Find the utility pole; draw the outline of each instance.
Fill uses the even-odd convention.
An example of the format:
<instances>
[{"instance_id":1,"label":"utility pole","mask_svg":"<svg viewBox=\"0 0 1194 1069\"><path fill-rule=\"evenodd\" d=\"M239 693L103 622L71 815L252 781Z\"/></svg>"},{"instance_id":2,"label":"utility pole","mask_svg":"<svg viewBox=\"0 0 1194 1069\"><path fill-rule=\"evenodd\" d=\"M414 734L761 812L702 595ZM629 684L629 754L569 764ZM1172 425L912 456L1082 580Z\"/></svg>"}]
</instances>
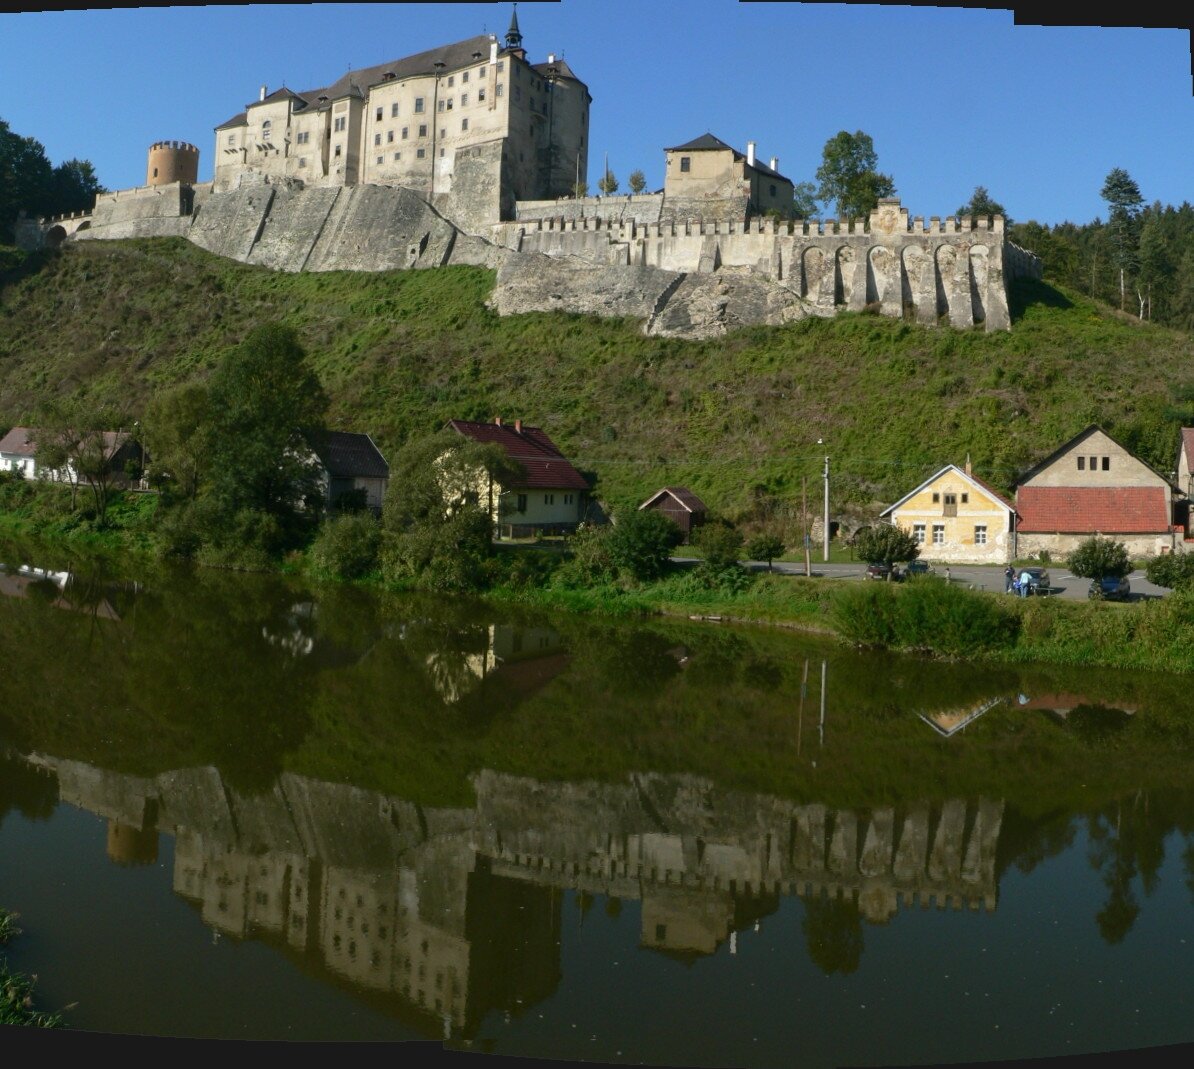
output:
<instances>
[{"instance_id":1,"label":"utility pole","mask_svg":"<svg viewBox=\"0 0 1194 1069\"><path fill-rule=\"evenodd\" d=\"M830 531L829 508L829 457L825 455L824 462L824 506L823 529L823 552L824 562L828 563L830 555Z\"/></svg>"},{"instance_id":2,"label":"utility pole","mask_svg":"<svg viewBox=\"0 0 1194 1069\"><path fill-rule=\"evenodd\" d=\"M802 477L802 533L804 546L805 566L805 577L811 577L811 555L807 505L807 477Z\"/></svg>"}]
</instances>

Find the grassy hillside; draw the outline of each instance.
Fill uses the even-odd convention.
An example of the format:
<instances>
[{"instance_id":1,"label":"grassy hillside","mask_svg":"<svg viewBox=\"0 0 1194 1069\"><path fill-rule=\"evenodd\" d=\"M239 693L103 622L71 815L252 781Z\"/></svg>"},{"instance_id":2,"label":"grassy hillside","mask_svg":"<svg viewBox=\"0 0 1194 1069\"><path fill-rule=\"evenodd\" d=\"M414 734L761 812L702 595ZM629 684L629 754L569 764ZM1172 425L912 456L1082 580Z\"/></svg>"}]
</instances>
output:
<instances>
[{"instance_id":1,"label":"grassy hillside","mask_svg":"<svg viewBox=\"0 0 1194 1069\"><path fill-rule=\"evenodd\" d=\"M477 267L371 274L285 275L212 256L179 238L145 241L80 243L8 270L0 282L0 428L29 420L42 397L78 392L139 409L156 388L207 373L225 351L261 321L281 320L297 328L333 400L332 426L371 432L389 456L410 435L431 431L450 418L518 417L544 427L581 468L599 473L601 494L614 505L638 500L665 483L689 484L715 509L743 518L761 500L798 509L803 475L809 479L810 513L819 513L823 454L831 457L834 510L862 512L873 502L888 503L945 463L971 458L976 472L1000 486L1090 422L1100 422L1164 471L1173 466L1179 423L1165 415L1173 387L1194 381L1194 340L1185 334L1132 321L1112 310L1041 284L1021 284L1014 293L1011 333L929 329L864 313L742 331L723 339L698 342L643 337L637 323L548 313L499 318L483 306L494 275Z\"/></svg>"}]
</instances>

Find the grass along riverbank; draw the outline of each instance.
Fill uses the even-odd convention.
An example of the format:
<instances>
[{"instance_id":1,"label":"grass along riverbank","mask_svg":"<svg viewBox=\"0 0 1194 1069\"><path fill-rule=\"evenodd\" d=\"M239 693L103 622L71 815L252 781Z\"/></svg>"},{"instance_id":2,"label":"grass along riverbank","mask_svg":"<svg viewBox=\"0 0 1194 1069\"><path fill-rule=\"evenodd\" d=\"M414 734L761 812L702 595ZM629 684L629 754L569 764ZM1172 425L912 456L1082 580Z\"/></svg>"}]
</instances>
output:
<instances>
[{"instance_id":1,"label":"grass along riverbank","mask_svg":"<svg viewBox=\"0 0 1194 1069\"><path fill-rule=\"evenodd\" d=\"M60 1014L41 1011L34 1008L32 994L36 978L10 972L5 958L0 954L0 1025L16 1025L49 1028L61 1027L63 1022ZM17 915L0 908L0 949L21 931L15 924Z\"/></svg>"}]
</instances>

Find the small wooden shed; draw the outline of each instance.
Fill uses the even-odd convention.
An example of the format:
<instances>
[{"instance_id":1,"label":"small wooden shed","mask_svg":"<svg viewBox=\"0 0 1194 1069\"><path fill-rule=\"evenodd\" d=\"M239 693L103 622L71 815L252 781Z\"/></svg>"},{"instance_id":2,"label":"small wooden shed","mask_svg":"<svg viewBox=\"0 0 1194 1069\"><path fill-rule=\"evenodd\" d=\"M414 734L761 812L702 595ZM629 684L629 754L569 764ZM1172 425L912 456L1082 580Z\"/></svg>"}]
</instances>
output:
<instances>
[{"instance_id":1,"label":"small wooden shed","mask_svg":"<svg viewBox=\"0 0 1194 1069\"><path fill-rule=\"evenodd\" d=\"M692 530L704 523L707 517L707 508L698 496L686 487L664 487L645 501L639 506L639 510L656 510L665 514L679 526L684 535L684 541L689 542Z\"/></svg>"}]
</instances>

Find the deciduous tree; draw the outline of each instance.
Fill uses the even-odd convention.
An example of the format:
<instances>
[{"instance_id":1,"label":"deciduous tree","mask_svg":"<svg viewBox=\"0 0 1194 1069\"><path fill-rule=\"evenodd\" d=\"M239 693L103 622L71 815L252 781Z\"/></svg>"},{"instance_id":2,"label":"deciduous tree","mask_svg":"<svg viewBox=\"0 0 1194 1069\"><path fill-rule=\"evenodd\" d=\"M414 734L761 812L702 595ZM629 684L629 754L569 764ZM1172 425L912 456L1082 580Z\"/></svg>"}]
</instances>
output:
<instances>
[{"instance_id":1,"label":"deciduous tree","mask_svg":"<svg viewBox=\"0 0 1194 1069\"><path fill-rule=\"evenodd\" d=\"M896 189L892 178L877 171L877 157L872 138L861 130L852 134L843 130L827 141L823 150L823 160L815 175L820 184L816 199L826 203L834 203L839 214L854 218L866 216L876 207L879 199L893 195Z\"/></svg>"},{"instance_id":2,"label":"deciduous tree","mask_svg":"<svg viewBox=\"0 0 1194 1069\"><path fill-rule=\"evenodd\" d=\"M855 536L855 550L860 560L869 563L880 563L890 566L896 563L911 561L919 556L919 546L911 534L894 525L881 523L860 530Z\"/></svg>"},{"instance_id":3,"label":"deciduous tree","mask_svg":"<svg viewBox=\"0 0 1194 1069\"><path fill-rule=\"evenodd\" d=\"M1109 538L1093 537L1082 541L1067 557L1067 566L1076 577L1098 580L1107 577L1122 577L1132 569L1125 544Z\"/></svg>"},{"instance_id":4,"label":"deciduous tree","mask_svg":"<svg viewBox=\"0 0 1194 1069\"><path fill-rule=\"evenodd\" d=\"M630 189L633 194L639 194L646 188L646 179L642 169L636 169L629 174L628 183Z\"/></svg>"}]
</instances>

